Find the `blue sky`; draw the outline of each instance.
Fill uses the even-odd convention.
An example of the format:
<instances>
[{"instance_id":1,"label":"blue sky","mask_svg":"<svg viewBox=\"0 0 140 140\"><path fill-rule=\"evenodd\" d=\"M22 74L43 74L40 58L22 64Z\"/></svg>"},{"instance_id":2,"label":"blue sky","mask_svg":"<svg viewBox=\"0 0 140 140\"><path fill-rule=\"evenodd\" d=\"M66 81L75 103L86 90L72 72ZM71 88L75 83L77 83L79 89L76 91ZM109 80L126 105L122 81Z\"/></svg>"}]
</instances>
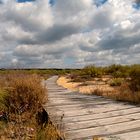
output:
<instances>
[{"instance_id":1,"label":"blue sky","mask_svg":"<svg viewBox=\"0 0 140 140\"><path fill-rule=\"evenodd\" d=\"M93 3L95 3L97 7L98 7L106 3L108 0L93 0ZM139 10L140 8L140 3L136 2L134 2L132 6L134 8ZM33 2L37 0L16 0L20 3L29 2ZM57 0L49 0L49 3L53 6ZM0 2L1 4L1 0Z\"/></svg>"},{"instance_id":2,"label":"blue sky","mask_svg":"<svg viewBox=\"0 0 140 140\"><path fill-rule=\"evenodd\" d=\"M108 1L106 0L94 0L96 1L93 0L94 3L98 6L100 6L106 2ZM49 2L52 6L53 5L56 3L54 2L58 0L49 0Z\"/></svg>"},{"instance_id":3,"label":"blue sky","mask_svg":"<svg viewBox=\"0 0 140 140\"><path fill-rule=\"evenodd\" d=\"M122 64L130 64L139 63L140 57L140 0L40 0L32 2L34 0L19 0L17 1L23 4L17 4L16 0L1 0L0 7L0 27L0 67L15 67L17 66L31 68L35 67L40 68L52 67L59 68L79 68L91 64L99 65Z\"/></svg>"},{"instance_id":4,"label":"blue sky","mask_svg":"<svg viewBox=\"0 0 140 140\"><path fill-rule=\"evenodd\" d=\"M133 6L134 8L139 10L140 8L140 3L134 3Z\"/></svg>"},{"instance_id":5,"label":"blue sky","mask_svg":"<svg viewBox=\"0 0 140 140\"><path fill-rule=\"evenodd\" d=\"M19 2L32 2L36 0L34 0L16 0Z\"/></svg>"},{"instance_id":6,"label":"blue sky","mask_svg":"<svg viewBox=\"0 0 140 140\"><path fill-rule=\"evenodd\" d=\"M49 0L49 2L52 6L53 5L55 4L55 0Z\"/></svg>"},{"instance_id":7,"label":"blue sky","mask_svg":"<svg viewBox=\"0 0 140 140\"><path fill-rule=\"evenodd\" d=\"M100 6L108 1L106 0L95 0L95 4L98 6Z\"/></svg>"},{"instance_id":8,"label":"blue sky","mask_svg":"<svg viewBox=\"0 0 140 140\"><path fill-rule=\"evenodd\" d=\"M107 0L95 0L95 4L98 6L99 6L105 3ZM31 2L36 0L16 0L19 2ZM52 5L54 5L56 0L49 0L49 3Z\"/></svg>"},{"instance_id":9,"label":"blue sky","mask_svg":"<svg viewBox=\"0 0 140 140\"><path fill-rule=\"evenodd\" d=\"M106 3L108 0L93 0L93 1L96 5L98 7ZM132 6L136 9L138 9L139 11L140 7L140 3L136 2L134 2ZM16 0L20 3L29 2L33 2L37 0ZM49 0L49 3L53 6L57 0ZM1 4L1 0L0 2Z\"/></svg>"}]
</instances>

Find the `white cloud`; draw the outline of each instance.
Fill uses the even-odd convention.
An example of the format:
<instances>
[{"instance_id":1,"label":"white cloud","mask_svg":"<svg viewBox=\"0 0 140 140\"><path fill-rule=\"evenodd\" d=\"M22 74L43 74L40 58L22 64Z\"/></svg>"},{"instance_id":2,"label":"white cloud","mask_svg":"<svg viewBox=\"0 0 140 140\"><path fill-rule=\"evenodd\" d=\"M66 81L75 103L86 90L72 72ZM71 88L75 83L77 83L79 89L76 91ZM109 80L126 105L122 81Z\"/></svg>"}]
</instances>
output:
<instances>
[{"instance_id":1,"label":"white cloud","mask_svg":"<svg viewBox=\"0 0 140 140\"><path fill-rule=\"evenodd\" d=\"M0 48L0 67L9 67L18 65L22 67L82 67L85 65L93 63L99 65L105 65L115 63L130 64L135 63L139 63L140 55L140 11L132 7L134 0L108 0L104 5L97 7L92 0L57 0L55 4L52 7L48 2L48 0L36 0L35 2L25 3L18 3L14 0L3 0L4 4L0 4L0 43L1 41ZM138 3L140 1L135 1Z\"/></svg>"}]
</instances>

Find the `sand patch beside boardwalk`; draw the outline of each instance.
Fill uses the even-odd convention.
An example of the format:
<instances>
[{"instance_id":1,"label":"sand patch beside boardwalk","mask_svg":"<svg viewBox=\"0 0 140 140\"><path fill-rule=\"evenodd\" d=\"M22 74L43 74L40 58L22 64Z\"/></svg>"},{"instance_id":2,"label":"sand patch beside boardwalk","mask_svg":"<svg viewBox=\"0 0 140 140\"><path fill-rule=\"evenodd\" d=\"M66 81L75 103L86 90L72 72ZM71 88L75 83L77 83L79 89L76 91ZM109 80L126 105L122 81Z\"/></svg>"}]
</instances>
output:
<instances>
[{"instance_id":1,"label":"sand patch beside boardwalk","mask_svg":"<svg viewBox=\"0 0 140 140\"><path fill-rule=\"evenodd\" d=\"M69 89L73 91L78 91L78 86L82 83L74 82L69 82L72 80L70 79L65 76L61 76L57 81L57 84L65 88Z\"/></svg>"},{"instance_id":2,"label":"sand patch beside boardwalk","mask_svg":"<svg viewBox=\"0 0 140 140\"><path fill-rule=\"evenodd\" d=\"M97 79L96 77L96 79L92 81L80 82L71 82L71 79L65 76L60 77L57 81L57 84L73 91L77 91L84 94L93 94L105 96L115 96L113 95L117 94L116 89L113 87L112 87L105 81L101 79Z\"/></svg>"}]
</instances>

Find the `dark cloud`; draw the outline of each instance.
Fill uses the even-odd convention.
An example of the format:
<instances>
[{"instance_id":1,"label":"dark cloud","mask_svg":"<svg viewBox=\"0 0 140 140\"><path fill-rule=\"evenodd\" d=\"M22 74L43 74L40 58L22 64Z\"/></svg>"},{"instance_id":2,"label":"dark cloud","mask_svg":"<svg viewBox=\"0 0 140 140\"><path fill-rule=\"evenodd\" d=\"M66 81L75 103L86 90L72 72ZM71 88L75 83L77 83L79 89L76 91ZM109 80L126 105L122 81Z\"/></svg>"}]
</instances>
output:
<instances>
[{"instance_id":1,"label":"dark cloud","mask_svg":"<svg viewBox=\"0 0 140 140\"><path fill-rule=\"evenodd\" d=\"M48 29L44 31L42 31L35 35L34 38L23 38L19 40L19 43L24 44L39 44L54 43L56 41L60 40L73 34L75 34L79 32L80 31L80 27L79 27L76 25L69 24L63 25L64 24L60 25L55 25Z\"/></svg>"},{"instance_id":2,"label":"dark cloud","mask_svg":"<svg viewBox=\"0 0 140 140\"><path fill-rule=\"evenodd\" d=\"M37 52L33 50L35 49L31 50L17 49L13 52L14 57L15 56L20 57L25 58L23 57L28 58L28 57L31 58L35 58L40 56L39 51Z\"/></svg>"},{"instance_id":3,"label":"dark cloud","mask_svg":"<svg viewBox=\"0 0 140 140\"><path fill-rule=\"evenodd\" d=\"M37 42L34 38L24 37L22 38L17 40L18 43L20 44L24 44L28 45L32 44L33 45L37 44Z\"/></svg>"},{"instance_id":4,"label":"dark cloud","mask_svg":"<svg viewBox=\"0 0 140 140\"><path fill-rule=\"evenodd\" d=\"M63 25L56 25L58 24L55 25L44 32L36 36L36 38L41 42L39 43L44 43L42 42L47 43L47 42L49 43L59 40L64 39L62 38L67 37L71 35L79 32L80 30L78 26L76 25L69 24Z\"/></svg>"},{"instance_id":5,"label":"dark cloud","mask_svg":"<svg viewBox=\"0 0 140 140\"><path fill-rule=\"evenodd\" d=\"M113 21L111 15L111 11L106 10L102 10L94 14L89 24L90 28L93 29L99 29L106 28L109 27L110 29L113 24Z\"/></svg>"},{"instance_id":6,"label":"dark cloud","mask_svg":"<svg viewBox=\"0 0 140 140\"><path fill-rule=\"evenodd\" d=\"M140 0L136 0L134 1L138 4L140 4Z\"/></svg>"},{"instance_id":7,"label":"dark cloud","mask_svg":"<svg viewBox=\"0 0 140 140\"><path fill-rule=\"evenodd\" d=\"M28 66L32 66L36 65L36 66L40 64L41 64L42 59L39 57L30 57L32 56L24 57L20 56L19 58L18 56L18 60L22 62L23 60L24 64L24 65Z\"/></svg>"},{"instance_id":8,"label":"dark cloud","mask_svg":"<svg viewBox=\"0 0 140 140\"><path fill-rule=\"evenodd\" d=\"M98 43L95 45L100 46L98 47L106 50L113 49L127 48L126 49L132 46L140 43L140 36L138 35L128 36L120 35L122 34L118 35L117 34L113 36L109 36L105 37Z\"/></svg>"},{"instance_id":9,"label":"dark cloud","mask_svg":"<svg viewBox=\"0 0 140 140\"><path fill-rule=\"evenodd\" d=\"M23 15L20 14L20 13L13 10L9 10L9 11L4 13L4 15L5 19L13 22L17 25L21 26L23 29L24 30L28 32L31 31L33 32L38 31L42 29L43 30L39 23L34 21L35 20L27 19L26 15L21 14Z\"/></svg>"},{"instance_id":10,"label":"dark cloud","mask_svg":"<svg viewBox=\"0 0 140 140\"><path fill-rule=\"evenodd\" d=\"M79 47L82 51L89 52L97 52L98 50L98 48L97 47L93 45L90 47L83 44L80 44Z\"/></svg>"},{"instance_id":11,"label":"dark cloud","mask_svg":"<svg viewBox=\"0 0 140 140\"><path fill-rule=\"evenodd\" d=\"M60 59L62 57L62 53L63 55L66 51L67 52L71 51L71 48L65 48L67 47L62 48L56 47L45 47L47 48L42 50L44 50L43 54L50 55L52 55L57 58L59 57Z\"/></svg>"}]
</instances>

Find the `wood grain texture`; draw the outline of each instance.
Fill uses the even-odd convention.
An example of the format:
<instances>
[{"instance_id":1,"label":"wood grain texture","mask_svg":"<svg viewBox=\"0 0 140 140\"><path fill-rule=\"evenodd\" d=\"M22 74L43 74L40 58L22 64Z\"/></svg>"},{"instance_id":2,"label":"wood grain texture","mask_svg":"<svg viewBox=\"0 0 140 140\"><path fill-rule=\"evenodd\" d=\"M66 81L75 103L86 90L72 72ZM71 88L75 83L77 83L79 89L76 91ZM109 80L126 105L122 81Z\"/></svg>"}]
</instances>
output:
<instances>
[{"instance_id":1,"label":"wood grain texture","mask_svg":"<svg viewBox=\"0 0 140 140\"><path fill-rule=\"evenodd\" d=\"M100 136L104 138L104 140L140 140L140 107L138 106L131 105L127 103L118 102L110 100L111 99L106 99L100 96L93 96L85 95L75 92L73 92L57 85L55 80L59 77L55 76L53 77L52 77L46 81L48 92L48 96L49 100L47 104L44 105L44 107L48 112L52 119L59 128L64 132L66 139L67 140L92 140L94 135L95 136Z\"/></svg>"}]
</instances>

